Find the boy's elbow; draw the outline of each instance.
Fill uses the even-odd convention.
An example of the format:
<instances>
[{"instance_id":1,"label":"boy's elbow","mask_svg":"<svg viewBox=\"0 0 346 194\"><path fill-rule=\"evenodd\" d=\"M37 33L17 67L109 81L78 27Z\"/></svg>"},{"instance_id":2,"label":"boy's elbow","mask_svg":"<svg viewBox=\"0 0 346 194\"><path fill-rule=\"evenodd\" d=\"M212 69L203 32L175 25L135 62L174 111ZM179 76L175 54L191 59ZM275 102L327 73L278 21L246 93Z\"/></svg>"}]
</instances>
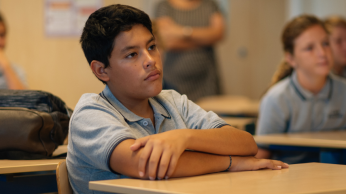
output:
<instances>
[{"instance_id":1,"label":"boy's elbow","mask_svg":"<svg viewBox=\"0 0 346 194\"><path fill-rule=\"evenodd\" d=\"M254 156L256 155L258 151L258 147L253 137L250 133L247 132L249 148L249 155Z\"/></svg>"},{"instance_id":2,"label":"boy's elbow","mask_svg":"<svg viewBox=\"0 0 346 194\"><path fill-rule=\"evenodd\" d=\"M251 147L251 151L250 155L253 156L257 155L258 151L258 147L256 143Z\"/></svg>"}]
</instances>

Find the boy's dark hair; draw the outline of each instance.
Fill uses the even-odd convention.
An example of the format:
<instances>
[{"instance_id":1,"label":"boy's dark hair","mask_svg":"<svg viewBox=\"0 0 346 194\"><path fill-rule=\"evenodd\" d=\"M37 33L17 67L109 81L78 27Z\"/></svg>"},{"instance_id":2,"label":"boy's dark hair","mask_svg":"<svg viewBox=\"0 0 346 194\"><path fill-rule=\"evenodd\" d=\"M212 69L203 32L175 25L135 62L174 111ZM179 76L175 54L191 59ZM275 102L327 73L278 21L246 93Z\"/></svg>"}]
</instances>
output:
<instances>
[{"instance_id":1,"label":"boy's dark hair","mask_svg":"<svg viewBox=\"0 0 346 194\"><path fill-rule=\"evenodd\" d=\"M91 14L86 22L80 41L82 48L87 59L89 64L94 60L102 62L105 66L105 68L109 66L109 59L115 43L115 37L121 32L131 30L132 27L137 24L141 24L145 27L152 33L152 24L150 19L148 15L144 12L136 8L130 6L117 4L101 8ZM104 83L104 81L100 80Z\"/></svg>"}]
</instances>

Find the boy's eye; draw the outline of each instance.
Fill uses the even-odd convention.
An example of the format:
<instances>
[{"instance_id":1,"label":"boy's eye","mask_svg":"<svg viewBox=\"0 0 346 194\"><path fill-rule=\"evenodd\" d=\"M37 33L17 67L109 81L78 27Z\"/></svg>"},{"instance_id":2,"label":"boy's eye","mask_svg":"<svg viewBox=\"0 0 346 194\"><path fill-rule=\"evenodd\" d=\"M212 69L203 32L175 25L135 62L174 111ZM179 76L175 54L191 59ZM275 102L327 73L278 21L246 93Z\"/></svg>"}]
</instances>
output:
<instances>
[{"instance_id":1,"label":"boy's eye","mask_svg":"<svg viewBox=\"0 0 346 194\"><path fill-rule=\"evenodd\" d=\"M132 58L136 56L138 54L134 52L135 53L130 53L130 54L125 57L127 58Z\"/></svg>"},{"instance_id":2,"label":"boy's eye","mask_svg":"<svg viewBox=\"0 0 346 194\"><path fill-rule=\"evenodd\" d=\"M154 50L156 47L156 45L154 44L150 46L148 50Z\"/></svg>"}]
</instances>

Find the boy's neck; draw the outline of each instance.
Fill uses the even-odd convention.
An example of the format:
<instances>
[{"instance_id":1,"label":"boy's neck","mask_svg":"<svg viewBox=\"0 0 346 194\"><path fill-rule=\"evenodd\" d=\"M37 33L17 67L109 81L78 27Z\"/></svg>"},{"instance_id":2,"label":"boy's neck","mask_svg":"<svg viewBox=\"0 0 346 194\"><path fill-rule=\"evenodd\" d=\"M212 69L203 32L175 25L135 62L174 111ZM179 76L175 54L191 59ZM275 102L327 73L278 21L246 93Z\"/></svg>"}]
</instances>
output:
<instances>
[{"instance_id":1,"label":"boy's neck","mask_svg":"<svg viewBox=\"0 0 346 194\"><path fill-rule=\"evenodd\" d=\"M116 97L119 102L123 104L126 108L135 114L141 117L145 118L149 118L151 119L154 126L155 126L154 113L154 112L149 102L149 98L143 99L130 98L126 96L121 95L109 88L114 96Z\"/></svg>"},{"instance_id":2,"label":"boy's neck","mask_svg":"<svg viewBox=\"0 0 346 194\"><path fill-rule=\"evenodd\" d=\"M322 90L324 86L327 81L327 76L309 76L303 75L299 72L297 72L297 78L300 85L305 89L309 91L315 95L316 95Z\"/></svg>"}]
</instances>

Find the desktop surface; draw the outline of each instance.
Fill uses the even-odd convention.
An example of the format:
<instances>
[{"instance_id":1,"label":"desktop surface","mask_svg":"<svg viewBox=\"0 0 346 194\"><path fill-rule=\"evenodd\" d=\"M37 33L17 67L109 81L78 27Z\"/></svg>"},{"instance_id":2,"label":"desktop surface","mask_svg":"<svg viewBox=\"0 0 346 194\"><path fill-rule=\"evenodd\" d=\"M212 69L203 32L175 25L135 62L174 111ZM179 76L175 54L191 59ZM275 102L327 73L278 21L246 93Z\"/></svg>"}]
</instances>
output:
<instances>
[{"instance_id":1,"label":"desktop surface","mask_svg":"<svg viewBox=\"0 0 346 194\"><path fill-rule=\"evenodd\" d=\"M275 194L312 193L331 193L335 194L340 193L346 193L346 165L327 164L319 163L306 163L304 164L298 164L290 165L290 168L281 170L265 170L237 172L224 172L184 178L174 178L167 180L156 181L133 179L124 179L97 181L91 181L89 184L89 189L117 193L115 192L132 194L137 193L149 194L154 193L194 193L198 194L217 193L219 194L224 193L261 194Z\"/></svg>"},{"instance_id":2,"label":"desktop surface","mask_svg":"<svg viewBox=\"0 0 346 194\"><path fill-rule=\"evenodd\" d=\"M339 148L346 149L346 130L339 130L337 131L320 132L302 133L279 134L259 135L254 136L256 143L259 143L275 145L300 146L316 147L333 148Z\"/></svg>"}]
</instances>

